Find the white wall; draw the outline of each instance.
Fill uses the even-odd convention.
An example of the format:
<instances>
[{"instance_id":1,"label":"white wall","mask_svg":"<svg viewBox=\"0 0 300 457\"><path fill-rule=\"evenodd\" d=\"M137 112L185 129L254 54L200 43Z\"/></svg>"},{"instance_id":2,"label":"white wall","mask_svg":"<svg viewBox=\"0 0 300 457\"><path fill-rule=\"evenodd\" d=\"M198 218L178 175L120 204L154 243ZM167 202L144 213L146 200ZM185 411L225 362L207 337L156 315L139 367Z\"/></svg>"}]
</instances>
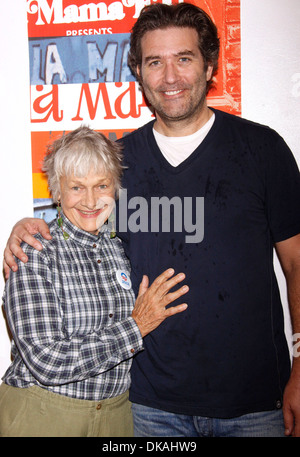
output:
<instances>
[{"instance_id":1,"label":"white wall","mask_svg":"<svg viewBox=\"0 0 300 457\"><path fill-rule=\"evenodd\" d=\"M241 31L242 53L242 106L243 116L271 126L283 136L293 151L299 162L300 158L300 131L299 126L300 116L300 0L241 0Z\"/></svg>"},{"instance_id":2,"label":"white wall","mask_svg":"<svg viewBox=\"0 0 300 457\"><path fill-rule=\"evenodd\" d=\"M299 0L241 0L241 32L242 54L242 113L243 117L268 125L278 131L283 137L292 150L300 168L300 26L300 5ZM276 271L284 304L284 309L286 320L286 333L291 345L291 332L286 293L285 280L276 257L275 259Z\"/></svg>"},{"instance_id":3,"label":"white wall","mask_svg":"<svg viewBox=\"0 0 300 457\"><path fill-rule=\"evenodd\" d=\"M285 139L294 152L300 165L300 47L300 15L299 0L241 0L242 46L242 108L244 117L269 125L277 130ZM0 252L3 252L9 232L16 221L23 217L32 215L32 196L29 112L29 79L25 0L14 0L12 9L12 2L0 2L0 59L1 63L0 82L1 117L0 154L1 221L0 230ZM0 317L0 377L4 373L10 361L10 345L4 320L1 312ZM278 266L278 273L286 309L285 289L283 277ZM0 281L1 295L4 287L4 281L1 276ZM291 330L287 322L287 334Z\"/></svg>"},{"instance_id":4,"label":"white wall","mask_svg":"<svg viewBox=\"0 0 300 457\"><path fill-rule=\"evenodd\" d=\"M29 67L27 35L26 2L22 0L16 0L12 2L0 1L0 60L1 64L0 79L0 98L1 102L0 119L0 208L1 219L0 228L0 248L1 258L11 228L21 217L33 215L32 204L31 153L29 115ZM2 376L10 361L10 345L1 307L0 318L0 376ZM0 279L0 296L2 297L4 282L1 274Z\"/></svg>"}]
</instances>

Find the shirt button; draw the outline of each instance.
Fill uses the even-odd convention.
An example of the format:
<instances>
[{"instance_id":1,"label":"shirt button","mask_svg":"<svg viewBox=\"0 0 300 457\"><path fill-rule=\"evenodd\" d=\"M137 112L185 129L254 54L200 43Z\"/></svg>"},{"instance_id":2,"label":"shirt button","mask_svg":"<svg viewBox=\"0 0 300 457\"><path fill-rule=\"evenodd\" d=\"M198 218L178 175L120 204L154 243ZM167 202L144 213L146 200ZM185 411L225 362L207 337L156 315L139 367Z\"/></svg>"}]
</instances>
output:
<instances>
[{"instance_id":1,"label":"shirt button","mask_svg":"<svg viewBox=\"0 0 300 457\"><path fill-rule=\"evenodd\" d=\"M98 258L97 263L100 264L101 262L100 258L99 260Z\"/></svg>"},{"instance_id":2,"label":"shirt button","mask_svg":"<svg viewBox=\"0 0 300 457\"><path fill-rule=\"evenodd\" d=\"M93 244L93 248L96 248L98 246L95 244Z\"/></svg>"},{"instance_id":3,"label":"shirt button","mask_svg":"<svg viewBox=\"0 0 300 457\"><path fill-rule=\"evenodd\" d=\"M101 408L101 403L98 403L96 407L97 410L100 410Z\"/></svg>"},{"instance_id":4,"label":"shirt button","mask_svg":"<svg viewBox=\"0 0 300 457\"><path fill-rule=\"evenodd\" d=\"M277 409L281 409L282 405L281 401L279 400L277 400L276 403L276 407Z\"/></svg>"},{"instance_id":5,"label":"shirt button","mask_svg":"<svg viewBox=\"0 0 300 457\"><path fill-rule=\"evenodd\" d=\"M130 351L132 353L136 352L134 351L136 350L132 348Z\"/></svg>"},{"instance_id":6,"label":"shirt button","mask_svg":"<svg viewBox=\"0 0 300 457\"><path fill-rule=\"evenodd\" d=\"M112 312L111 314L110 312L109 317L112 318L113 316Z\"/></svg>"}]
</instances>

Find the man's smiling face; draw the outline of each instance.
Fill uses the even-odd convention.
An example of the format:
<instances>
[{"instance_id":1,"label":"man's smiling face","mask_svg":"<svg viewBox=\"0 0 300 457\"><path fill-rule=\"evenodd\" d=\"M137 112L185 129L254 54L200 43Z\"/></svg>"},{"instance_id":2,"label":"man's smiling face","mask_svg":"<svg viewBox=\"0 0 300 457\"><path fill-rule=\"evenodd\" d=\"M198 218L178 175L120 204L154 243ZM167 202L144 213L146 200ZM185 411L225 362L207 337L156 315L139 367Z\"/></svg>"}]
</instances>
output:
<instances>
[{"instance_id":1,"label":"man's smiling face","mask_svg":"<svg viewBox=\"0 0 300 457\"><path fill-rule=\"evenodd\" d=\"M204 61L198 46L198 36L196 30L189 28L170 27L165 29L158 29L146 32L141 41L142 55L142 64L138 71L146 97L155 110L157 118L164 123L176 122L184 120L196 121L201 114L206 98L206 92L207 82L210 78L212 73L212 66L205 68Z\"/></svg>"}]
</instances>

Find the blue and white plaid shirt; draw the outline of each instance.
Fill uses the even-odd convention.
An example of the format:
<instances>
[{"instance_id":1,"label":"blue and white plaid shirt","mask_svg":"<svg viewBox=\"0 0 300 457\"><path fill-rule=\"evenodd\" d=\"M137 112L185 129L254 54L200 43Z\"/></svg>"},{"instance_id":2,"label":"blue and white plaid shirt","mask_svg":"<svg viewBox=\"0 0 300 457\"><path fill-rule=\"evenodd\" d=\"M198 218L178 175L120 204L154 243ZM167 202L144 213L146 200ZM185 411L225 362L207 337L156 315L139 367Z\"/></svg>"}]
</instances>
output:
<instances>
[{"instance_id":1,"label":"blue and white plaid shirt","mask_svg":"<svg viewBox=\"0 0 300 457\"><path fill-rule=\"evenodd\" d=\"M118 238L111 239L108 227L104 225L98 237L76 228L64 216L63 221L64 229L70 236L69 240L64 239L56 221L50 222L50 229L53 239L47 242L39 235L35 235L44 246L43 251L37 251L27 245L22 246L29 258L26 264L18 262L18 272L11 273L4 292L4 307L13 337L12 348L13 361L2 379L9 385L23 388L36 384L55 393L80 399L99 400L116 396L126 391L130 384L130 368L133 355L142 349L143 342L138 328L131 315L135 299L132 289L124 289L117 279L117 272L130 271L129 263Z\"/></svg>"}]
</instances>

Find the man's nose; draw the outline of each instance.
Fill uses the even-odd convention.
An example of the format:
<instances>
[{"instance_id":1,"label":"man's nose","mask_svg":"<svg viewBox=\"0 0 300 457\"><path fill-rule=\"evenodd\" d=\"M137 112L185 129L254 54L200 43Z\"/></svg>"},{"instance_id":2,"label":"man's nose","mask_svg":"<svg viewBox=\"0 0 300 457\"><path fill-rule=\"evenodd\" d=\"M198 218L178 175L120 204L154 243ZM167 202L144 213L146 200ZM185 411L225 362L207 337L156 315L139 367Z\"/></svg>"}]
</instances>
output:
<instances>
[{"instance_id":1,"label":"man's nose","mask_svg":"<svg viewBox=\"0 0 300 457\"><path fill-rule=\"evenodd\" d=\"M165 82L169 83L169 84L173 83L177 81L179 76L178 74L178 70L175 63L173 62L168 62L165 64L164 71L164 78Z\"/></svg>"}]
</instances>

